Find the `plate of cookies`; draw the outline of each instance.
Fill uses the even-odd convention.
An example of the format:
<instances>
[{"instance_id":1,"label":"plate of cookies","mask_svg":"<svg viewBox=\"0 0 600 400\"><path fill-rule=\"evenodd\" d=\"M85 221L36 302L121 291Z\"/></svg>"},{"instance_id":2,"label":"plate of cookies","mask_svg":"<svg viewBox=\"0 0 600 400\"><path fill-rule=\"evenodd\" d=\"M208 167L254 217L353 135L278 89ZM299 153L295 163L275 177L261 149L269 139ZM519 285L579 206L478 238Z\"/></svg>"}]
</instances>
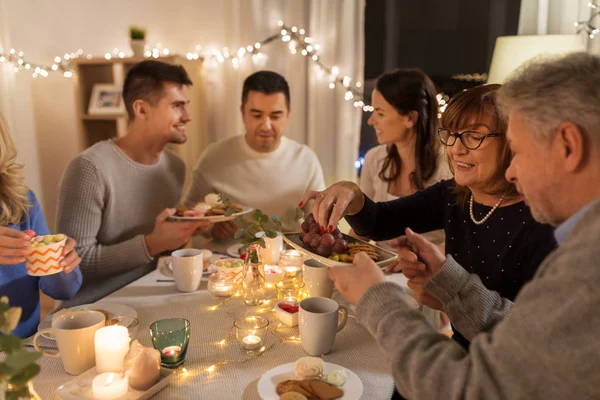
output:
<instances>
[{"instance_id":1,"label":"plate of cookies","mask_svg":"<svg viewBox=\"0 0 600 400\"><path fill-rule=\"evenodd\" d=\"M194 205L181 205L177 207L175 215L169 217L168 221L200 221L205 220L213 223L229 221L245 214L250 213L254 209L234 202L228 201L225 203L221 200L221 196L214 193L207 194L203 202L199 202Z\"/></svg>"},{"instance_id":2,"label":"plate of cookies","mask_svg":"<svg viewBox=\"0 0 600 400\"><path fill-rule=\"evenodd\" d=\"M302 357L295 362L281 365L270 370L261 377L258 383L258 393L262 400L297 400L324 399L331 400L335 399L348 400L360 399L363 392L363 383L355 373L344 367L331 363L324 362L321 358L313 357Z\"/></svg>"}]
</instances>

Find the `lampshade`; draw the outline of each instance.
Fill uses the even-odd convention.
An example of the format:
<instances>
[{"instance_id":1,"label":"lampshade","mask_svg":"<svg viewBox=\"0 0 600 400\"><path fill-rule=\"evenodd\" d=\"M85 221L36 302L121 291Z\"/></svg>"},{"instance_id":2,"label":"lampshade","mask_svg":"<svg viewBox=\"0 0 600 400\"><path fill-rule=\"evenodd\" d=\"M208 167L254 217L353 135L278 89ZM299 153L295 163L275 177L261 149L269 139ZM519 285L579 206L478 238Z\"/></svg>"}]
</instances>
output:
<instances>
[{"instance_id":1,"label":"lampshade","mask_svg":"<svg viewBox=\"0 0 600 400\"><path fill-rule=\"evenodd\" d=\"M542 54L565 54L570 52L585 51L582 36L573 34L574 35L550 35L510 36L498 37L496 41L493 55L488 77L487 83L504 83L510 74L526 61Z\"/></svg>"}]
</instances>

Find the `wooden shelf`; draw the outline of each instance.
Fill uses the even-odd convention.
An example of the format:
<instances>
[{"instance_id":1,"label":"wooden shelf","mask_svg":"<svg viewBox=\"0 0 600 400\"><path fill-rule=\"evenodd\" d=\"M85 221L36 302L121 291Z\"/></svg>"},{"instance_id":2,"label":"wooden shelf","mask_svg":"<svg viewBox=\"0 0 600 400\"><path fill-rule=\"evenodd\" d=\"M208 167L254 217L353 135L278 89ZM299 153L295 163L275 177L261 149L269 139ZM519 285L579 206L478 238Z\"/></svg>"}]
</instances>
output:
<instances>
[{"instance_id":1,"label":"wooden shelf","mask_svg":"<svg viewBox=\"0 0 600 400\"><path fill-rule=\"evenodd\" d=\"M116 120L120 118L125 118L128 116L125 114L96 114L98 115L83 114L82 116L81 114L81 119L86 120Z\"/></svg>"},{"instance_id":2,"label":"wooden shelf","mask_svg":"<svg viewBox=\"0 0 600 400\"><path fill-rule=\"evenodd\" d=\"M88 59L84 57L72 60L74 69L73 78L76 108L76 122L78 129L78 149L82 151L100 141L125 135L127 131L128 121L126 112L94 115L88 113L89 101L95 84L111 84L121 87L129 70L139 62L153 58L132 57L124 58L112 57L109 61L103 57ZM183 158L188 166L186 180L191 176L191 169L207 145L204 72L202 59L194 60L189 60L184 56L172 54L158 58L159 61L176 64L183 65L194 84L188 88L188 95L192 101L188 110L193 120L188 126L188 141L186 146L175 146L174 151Z\"/></svg>"}]
</instances>

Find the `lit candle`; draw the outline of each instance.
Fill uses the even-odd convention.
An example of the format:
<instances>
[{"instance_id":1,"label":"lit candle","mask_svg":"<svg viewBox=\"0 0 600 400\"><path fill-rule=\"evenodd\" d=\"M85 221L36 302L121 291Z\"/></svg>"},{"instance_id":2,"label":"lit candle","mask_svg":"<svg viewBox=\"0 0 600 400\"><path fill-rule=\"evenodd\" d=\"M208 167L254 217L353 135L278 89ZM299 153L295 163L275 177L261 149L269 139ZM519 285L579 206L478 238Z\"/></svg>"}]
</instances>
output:
<instances>
[{"instance_id":1,"label":"lit candle","mask_svg":"<svg viewBox=\"0 0 600 400\"><path fill-rule=\"evenodd\" d=\"M262 340L259 336L253 335L248 335L242 339L242 344L244 348L245 349L250 350L254 350L259 349L262 345Z\"/></svg>"},{"instance_id":2,"label":"lit candle","mask_svg":"<svg viewBox=\"0 0 600 400\"><path fill-rule=\"evenodd\" d=\"M117 399L126 395L129 387L127 376L123 376L110 372L105 373L101 373L94 378L92 382L92 391L94 399L101 400L106 400Z\"/></svg>"},{"instance_id":3,"label":"lit candle","mask_svg":"<svg viewBox=\"0 0 600 400\"><path fill-rule=\"evenodd\" d=\"M173 357L178 356L181 351L181 347L177 346L168 346L162 350L162 353L166 356Z\"/></svg>"},{"instance_id":4,"label":"lit candle","mask_svg":"<svg viewBox=\"0 0 600 400\"><path fill-rule=\"evenodd\" d=\"M124 368L124 361L129 349L129 344L130 340L127 327L115 325L101 328L95 333L95 338L94 342L95 346L96 370L98 373L111 372L122 372Z\"/></svg>"}]
</instances>

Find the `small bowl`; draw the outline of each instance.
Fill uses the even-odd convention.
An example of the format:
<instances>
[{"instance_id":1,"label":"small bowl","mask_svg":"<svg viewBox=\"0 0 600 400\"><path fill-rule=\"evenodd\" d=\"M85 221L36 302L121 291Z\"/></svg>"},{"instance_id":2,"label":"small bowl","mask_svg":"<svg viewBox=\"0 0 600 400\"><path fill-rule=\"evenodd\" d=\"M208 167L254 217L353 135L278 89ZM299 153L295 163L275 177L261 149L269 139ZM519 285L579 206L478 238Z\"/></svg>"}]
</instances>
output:
<instances>
[{"instance_id":1,"label":"small bowl","mask_svg":"<svg viewBox=\"0 0 600 400\"><path fill-rule=\"evenodd\" d=\"M290 327L298 326L298 321L299 311L295 313L290 313L280 308L280 304L285 303L296 306L298 306L298 303L289 301L283 301L275 304L274 310L276 315L281 322Z\"/></svg>"},{"instance_id":2,"label":"small bowl","mask_svg":"<svg viewBox=\"0 0 600 400\"><path fill-rule=\"evenodd\" d=\"M65 236L63 239L57 242L53 242L46 244L37 245L36 247L30 247L29 252L26 256L26 270L28 275L33 276L43 276L52 275L63 271L63 267L60 265L60 261L64 258L63 254L63 250L66 244L67 239ZM31 241L37 241L40 237L38 236ZM58 236L56 235L44 235L47 236Z\"/></svg>"},{"instance_id":3,"label":"small bowl","mask_svg":"<svg viewBox=\"0 0 600 400\"><path fill-rule=\"evenodd\" d=\"M225 274L230 277L234 278L237 283L241 282L244 269L244 265L245 263L242 259L238 258L223 258L225 259L220 259L215 262L216 268L217 266L217 271ZM225 264L238 264L240 265L235 267L231 266L227 267Z\"/></svg>"}]
</instances>

